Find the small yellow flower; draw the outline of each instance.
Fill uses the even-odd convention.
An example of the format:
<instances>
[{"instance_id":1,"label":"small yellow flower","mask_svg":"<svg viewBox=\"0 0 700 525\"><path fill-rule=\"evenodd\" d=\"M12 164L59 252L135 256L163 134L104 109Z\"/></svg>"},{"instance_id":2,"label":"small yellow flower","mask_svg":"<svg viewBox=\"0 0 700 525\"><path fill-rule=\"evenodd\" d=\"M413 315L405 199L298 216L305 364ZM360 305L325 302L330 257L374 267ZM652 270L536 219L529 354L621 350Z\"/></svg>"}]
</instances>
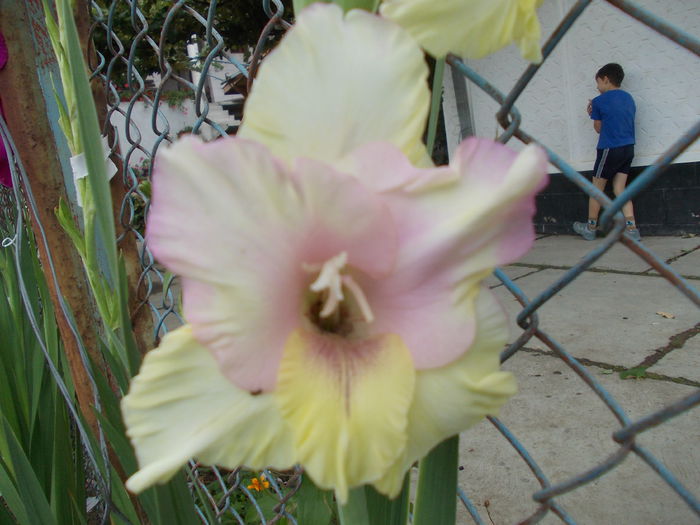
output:
<instances>
[{"instance_id":1,"label":"small yellow flower","mask_svg":"<svg viewBox=\"0 0 700 525\"><path fill-rule=\"evenodd\" d=\"M258 477L254 477L251 482L247 487L249 489L257 491L255 492L260 492L270 487L270 483L266 479L265 474L262 474Z\"/></svg>"}]
</instances>

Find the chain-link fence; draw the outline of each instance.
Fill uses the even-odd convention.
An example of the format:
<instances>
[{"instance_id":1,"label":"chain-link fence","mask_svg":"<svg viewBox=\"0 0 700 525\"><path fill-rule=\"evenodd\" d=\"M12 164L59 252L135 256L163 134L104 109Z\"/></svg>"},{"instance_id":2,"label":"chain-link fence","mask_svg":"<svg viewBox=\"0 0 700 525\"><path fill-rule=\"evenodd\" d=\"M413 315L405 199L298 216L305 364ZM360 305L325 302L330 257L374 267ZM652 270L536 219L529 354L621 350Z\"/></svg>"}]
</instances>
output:
<instances>
[{"instance_id":1,"label":"chain-link fence","mask_svg":"<svg viewBox=\"0 0 700 525\"><path fill-rule=\"evenodd\" d=\"M93 75L103 83L107 94L107 115L104 134L113 123L121 125L120 139L112 142L113 158L121 163L120 177L126 192L118 216L125 236L133 236L137 241L142 269L138 284L139 300L148 305L154 319L153 341L181 323L178 279L157 265L143 239L143 220L149 206L151 167L159 149L182 133L197 133L209 139L235 132L241 117L241 107L261 59L289 26L290 17L280 0L264 0L254 7L266 16L254 30L260 34L257 41L237 42L237 53L224 38L220 14L223 7L215 1L141 2L137 0L114 0L110 3L91 2L93 22L90 32ZM700 121L682 136L615 199L611 201L555 152L523 129L516 101L541 66L529 65L510 91L504 94L454 55L447 62L477 87L481 89L501 105L496 117L504 131L498 139L503 143L514 137L524 142L539 142L564 176L604 206L600 224L608 231L604 240L542 292L529 297L500 269L495 275L522 305L516 320L524 331L501 355L505 362L536 337L591 388L619 423L610 429L617 450L602 462L593 459L586 469L555 485L516 436L497 417L489 420L515 449L541 487L532 496L539 506L534 514L521 516L522 523L537 523L547 516L555 516L567 524L586 517L571 516L557 499L614 470L632 454L642 459L657 476L657 482L669 486L699 518L700 501L651 453L634 439L655 425L673 425L671 418L700 404L700 391L639 419L631 420L622 406L570 352L540 328L539 309L580 276L614 245L621 244L639 256L681 293L700 307L700 294L653 251L626 235L622 205L649 187L676 158L700 136ZM289 504L302 482L302 472L263 472L270 485L268 500L262 501L250 481L255 474L204 467L191 462L187 470L197 512L203 522L246 523L276 523L283 519L296 524L293 509ZM700 57L700 41L626 0L607 0L612 5ZM577 0L542 48L547 59L592 0ZM2 191L2 231L10 231L14 222L10 210L15 209L12 194ZM474 524L486 523L473 502L476 496L459 490L459 496ZM254 509L254 517L244 518L240 511L242 503ZM174 105L179 116L168 110Z\"/></svg>"}]
</instances>

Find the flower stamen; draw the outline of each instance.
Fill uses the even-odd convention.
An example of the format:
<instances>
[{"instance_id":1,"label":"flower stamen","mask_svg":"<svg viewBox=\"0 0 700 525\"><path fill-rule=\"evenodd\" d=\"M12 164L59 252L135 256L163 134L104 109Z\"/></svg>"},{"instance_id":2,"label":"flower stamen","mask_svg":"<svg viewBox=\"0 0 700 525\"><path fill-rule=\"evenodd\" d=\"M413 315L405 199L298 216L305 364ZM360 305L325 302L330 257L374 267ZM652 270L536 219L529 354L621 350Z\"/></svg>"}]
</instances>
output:
<instances>
[{"instance_id":1,"label":"flower stamen","mask_svg":"<svg viewBox=\"0 0 700 525\"><path fill-rule=\"evenodd\" d=\"M340 272L347 262L347 253L343 252L338 255L328 260L322 266L318 278L310 285L310 289L316 293L320 293L326 291L326 299L323 307L319 315L325 319L334 313L344 298L342 290L342 281Z\"/></svg>"},{"instance_id":2,"label":"flower stamen","mask_svg":"<svg viewBox=\"0 0 700 525\"><path fill-rule=\"evenodd\" d=\"M369 323L375 319L365 295L360 287L352 277L341 273L347 262L347 252L343 252L328 260L320 266L309 264L304 265L305 271L319 271L318 277L310 286L311 291L324 295L324 304L318 315L324 319L338 313L340 305L344 300L343 285L349 290L365 321Z\"/></svg>"},{"instance_id":3,"label":"flower stamen","mask_svg":"<svg viewBox=\"0 0 700 525\"><path fill-rule=\"evenodd\" d=\"M343 284L350 290L366 322L371 323L374 319L373 313L365 296L362 290L352 277L348 275L344 275L341 279Z\"/></svg>"}]
</instances>

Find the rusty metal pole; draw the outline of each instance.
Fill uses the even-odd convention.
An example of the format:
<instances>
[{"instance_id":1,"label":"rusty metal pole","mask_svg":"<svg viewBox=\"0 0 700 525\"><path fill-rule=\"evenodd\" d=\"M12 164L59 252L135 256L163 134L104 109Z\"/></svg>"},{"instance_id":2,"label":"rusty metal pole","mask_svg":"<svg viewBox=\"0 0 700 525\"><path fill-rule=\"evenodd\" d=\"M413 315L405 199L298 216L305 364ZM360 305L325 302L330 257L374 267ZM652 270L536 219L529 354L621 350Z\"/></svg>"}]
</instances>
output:
<instances>
[{"instance_id":1,"label":"rusty metal pole","mask_svg":"<svg viewBox=\"0 0 700 525\"><path fill-rule=\"evenodd\" d=\"M4 70L0 71L0 90L7 123L25 168L38 210L30 218L37 239L41 239L39 225L43 226L48 246L38 242L40 260L45 269L49 268L47 249L52 256L59 290L49 275L47 280L57 317L57 322L72 375L79 407L94 435L98 435L98 423L93 409L94 399L90 379L80 356L79 346L61 309L58 298L61 293L70 307L79 333L87 351L94 363L101 364L98 337L98 319L89 291L81 260L70 240L59 224L54 212L61 198L68 202L75 202L75 193L69 161L70 155L64 136L58 125L58 110L53 91L52 74L57 89L60 89L60 76L45 24L41 0L0 0L0 30L4 34L9 54L9 60Z\"/></svg>"}]
</instances>

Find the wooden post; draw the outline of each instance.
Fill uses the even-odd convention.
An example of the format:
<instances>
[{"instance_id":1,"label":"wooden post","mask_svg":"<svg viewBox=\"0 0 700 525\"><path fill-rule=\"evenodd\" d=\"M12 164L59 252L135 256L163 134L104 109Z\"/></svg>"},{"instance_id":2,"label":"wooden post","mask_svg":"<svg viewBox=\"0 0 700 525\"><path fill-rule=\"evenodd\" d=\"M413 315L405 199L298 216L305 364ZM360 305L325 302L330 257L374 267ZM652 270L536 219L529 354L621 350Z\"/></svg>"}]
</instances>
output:
<instances>
[{"instance_id":1,"label":"wooden post","mask_svg":"<svg viewBox=\"0 0 700 525\"><path fill-rule=\"evenodd\" d=\"M57 317L57 322L72 375L79 407L91 429L97 436L98 424L93 408L94 400L90 379L80 357L78 342L74 336L58 302L59 290L69 305L79 333L90 357L96 365L102 363L98 344L98 318L91 297L81 261L69 238L59 224L54 211L61 198L70 203L75 203L75 192L69 162L70 155L65 138L58 124L58 109L53 92L53 85L60 91L60 76L45 24L41 0L0 0L0 30L4 34L9 54L9 60L4 70L0 71L0 88L7 124L27 173L29 185L37 206L37 212L30 217ZM56 273L58 289L50 275L47 248L50 253ZM39 228L40 224L44 229L47 245L43 244Z\"/></svg>"}]
</instances>

